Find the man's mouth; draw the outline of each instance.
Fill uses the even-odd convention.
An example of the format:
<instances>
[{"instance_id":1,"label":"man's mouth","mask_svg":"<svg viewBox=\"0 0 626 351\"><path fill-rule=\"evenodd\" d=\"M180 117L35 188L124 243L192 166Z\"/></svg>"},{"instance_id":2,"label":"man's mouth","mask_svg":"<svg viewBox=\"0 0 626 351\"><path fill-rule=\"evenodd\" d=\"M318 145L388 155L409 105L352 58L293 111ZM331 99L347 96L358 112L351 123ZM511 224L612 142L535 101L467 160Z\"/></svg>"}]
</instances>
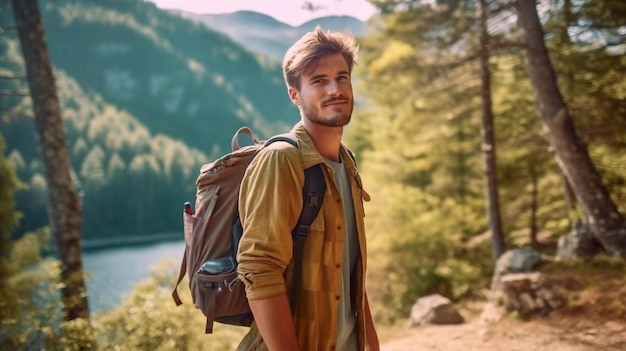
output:
<instances>
[{"instance_id":1,"label":"man's mouth","mask_svg":"<svg viewBox=\"0 0 626 351\"><path fill-rule=\"evenodd\" d=\"M347 100L343 99L337 99L329 101L328 101L324 103L323 102L323 106L330 106L343 104L347 103Z\"/></svg>"}]
</instances>

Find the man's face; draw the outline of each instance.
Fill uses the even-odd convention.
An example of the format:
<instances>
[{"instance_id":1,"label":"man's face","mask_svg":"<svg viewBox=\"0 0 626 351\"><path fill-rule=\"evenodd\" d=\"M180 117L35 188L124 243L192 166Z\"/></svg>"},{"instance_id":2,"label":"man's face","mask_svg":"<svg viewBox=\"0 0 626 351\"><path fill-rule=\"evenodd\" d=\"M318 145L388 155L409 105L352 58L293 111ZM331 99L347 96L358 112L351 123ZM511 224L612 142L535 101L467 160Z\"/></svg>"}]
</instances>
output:
<instances>
[{"instance_id":1,"label":"man's face","mask_svg":"<svg viewBox=\"0 0 626 351\"><path fill-rule=\"evenodd\" d=\"M345 60L341 54L329 54L321 58L317 64L308 66L300 77L300 87L299 91L290 86L288 90L291 100L300 108L303 117L316 124L332 127L341 127L347 125L350 121L353 108L353 96L350 70Z\"/></svg>"}]
</instances>

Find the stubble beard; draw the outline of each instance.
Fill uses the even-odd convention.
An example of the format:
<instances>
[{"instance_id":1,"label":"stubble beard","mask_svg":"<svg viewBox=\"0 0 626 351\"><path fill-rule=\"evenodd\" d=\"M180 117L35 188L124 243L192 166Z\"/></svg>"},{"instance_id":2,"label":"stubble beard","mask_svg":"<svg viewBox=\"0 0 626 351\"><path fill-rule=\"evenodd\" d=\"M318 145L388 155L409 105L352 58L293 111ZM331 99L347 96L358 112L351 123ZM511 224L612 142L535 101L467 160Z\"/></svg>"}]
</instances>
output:
<instances>
[{"instance_id":1,"label":"stubble beard","mask_svg":"<svg viewBox=\"0 0 626 351\"><path fill-rule=\"evenodd\" d=\"M347 112L339 111L333 111L333 115L326 117L321 117L321 108L311 108L306 104L301 107L303 116L312 123L328 127L341 127L346 126L350 122L353 109L353 102L351 99L350 103L350 107Z\"/></svg>"}]
</instances>

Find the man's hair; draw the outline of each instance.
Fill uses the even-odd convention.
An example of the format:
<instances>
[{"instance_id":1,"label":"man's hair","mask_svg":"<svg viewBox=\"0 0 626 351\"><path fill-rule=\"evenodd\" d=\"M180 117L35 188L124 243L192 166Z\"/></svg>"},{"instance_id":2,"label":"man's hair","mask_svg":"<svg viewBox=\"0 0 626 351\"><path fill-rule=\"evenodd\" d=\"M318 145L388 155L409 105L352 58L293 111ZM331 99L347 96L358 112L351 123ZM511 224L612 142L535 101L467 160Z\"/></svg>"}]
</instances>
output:
<instances>
[{"instance_id":1,"label":"man's hair","mask_svg":"<svg viewBox=\"0 0 626 351\"><path fill-rule=\"evenodd\" d=\"M356 63L358 49L358 45L354 37L350 33L332 32L324 32L318 25L314 30L305 34L295 43L289 48L284 57L282 66L284 79L288 87L293 87L300 90L300 79L303 72L310 64L317 63L324 56L330 54L341 54L345 60L351 73L353 67Z\"/></svg>"}]
</instances>

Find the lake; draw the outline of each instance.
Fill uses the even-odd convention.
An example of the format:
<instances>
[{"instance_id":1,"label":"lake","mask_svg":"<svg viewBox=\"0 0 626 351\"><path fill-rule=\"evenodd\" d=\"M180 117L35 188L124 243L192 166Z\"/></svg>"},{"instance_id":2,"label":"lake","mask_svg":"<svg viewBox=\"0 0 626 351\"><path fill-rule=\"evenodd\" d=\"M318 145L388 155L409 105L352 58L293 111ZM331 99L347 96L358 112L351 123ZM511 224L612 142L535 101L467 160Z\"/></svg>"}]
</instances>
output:
<instances>
[{"instance_id":1,"label":"lake","mask_svg":"<svg viewBox=\"0 0 626 351\"><path fill-rule=\"evenodd\" d=\"M87 250L83 252L83 264L88 276L86 286L89 298L90 312L97 313L118 306L121 302L123 297L129 294L136 283L149 278L151 266L163 260L173 260L178 268L184 251L184 240L139 245L119 246L94 250Z\"/></svg>"}]
</instances>

